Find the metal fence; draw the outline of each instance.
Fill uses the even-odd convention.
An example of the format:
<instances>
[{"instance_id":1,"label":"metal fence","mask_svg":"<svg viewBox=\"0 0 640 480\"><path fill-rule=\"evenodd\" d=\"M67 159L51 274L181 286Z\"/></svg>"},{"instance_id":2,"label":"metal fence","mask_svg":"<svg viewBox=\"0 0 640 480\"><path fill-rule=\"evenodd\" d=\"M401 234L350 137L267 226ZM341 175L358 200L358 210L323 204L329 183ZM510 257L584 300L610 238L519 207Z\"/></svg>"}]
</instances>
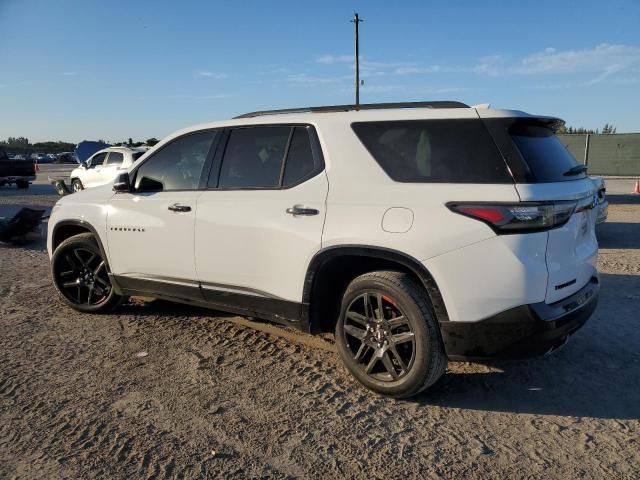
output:
<instances>
[{"instance_id":1,"label":"metal fence","mask_svg":"<svg viewBox=\"0 0 640 480\"><path fill-rule=\"evenodd\" d=\"M640 176L640 133L631 133L627 134L566 134L558 135L560 140L570 152L575 156L577 160L587 165L589 174L620 176Z\"/></svg>"}]
</instances>

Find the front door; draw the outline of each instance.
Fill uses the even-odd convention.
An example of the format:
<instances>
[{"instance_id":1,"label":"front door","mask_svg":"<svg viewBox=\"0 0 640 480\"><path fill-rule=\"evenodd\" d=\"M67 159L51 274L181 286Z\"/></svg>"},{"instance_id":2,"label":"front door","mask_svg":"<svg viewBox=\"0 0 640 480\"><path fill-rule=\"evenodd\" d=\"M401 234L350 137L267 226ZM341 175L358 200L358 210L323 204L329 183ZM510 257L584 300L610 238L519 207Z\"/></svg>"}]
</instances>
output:
<instances>
[{"instance_id":1,"label":"front door","mask_svg":"<svg viewBox=\"0 0 640 480\"><path fill-rule=\"evenodd\" d=\"M107 156L107 152L103 152L96 154L87 161L87 168L82 177L82 182L84 187L87 188L98 186L102 184L102 180L101 171L103 167L104 162Z\"/></svg>"},{"instance_id":2,"label":"front door","mask_svg":"<svg viewBox=\"0 0 640 480\"><path fill-rule=\"evenodd\" d=\"M313 128L305 126L261 126L231 129L225 148L217 155L209 182L209 188L199 199L195 233L195 251L197 272L204 296L214 303L244 304L247 308L259 311L270 300L294 307L301 301L306 269L313 255L320 249L328 186L319 144Z\"/></svg>"},{"instance_id":3,"label":"front door","mask_svg":"<svg viewBox=\"0 0 640 480\"><path fill-rule=\"evenodd\" d=\"M124 154L121 152L117 152L111 151L106 159L102 168L100 172L101 176L101 183L104 184L112 183L121 171L119 171L124 161Z\"/></svg>"},{"instance_id":4,"label":"front door","mask_svg":"<svg viewBox=\"0 0 640 480\"><path fill-rule=\"evenodd\" d=\"M182 136L171 142L149 157L131 174L133 187L131 192L115 194L112 198L108 215L107 235L111 269L123 287L181 297L199 293L194 262L194 224L198 206L199 187L206 162L217 134L214 129Z\"/></svg>"}]
</instances>

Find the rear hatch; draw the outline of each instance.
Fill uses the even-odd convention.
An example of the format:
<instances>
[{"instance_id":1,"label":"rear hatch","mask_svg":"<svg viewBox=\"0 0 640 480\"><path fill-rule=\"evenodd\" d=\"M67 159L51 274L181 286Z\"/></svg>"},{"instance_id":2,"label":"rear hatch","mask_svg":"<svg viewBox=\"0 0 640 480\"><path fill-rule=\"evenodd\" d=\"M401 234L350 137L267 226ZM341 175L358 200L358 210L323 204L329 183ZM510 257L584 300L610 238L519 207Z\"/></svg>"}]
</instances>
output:
<instances>
[{"instance_id":1,"label":"rear hatch","mask_svg":"<svg viewBox=\"0 0 640 480\"><path fill-rule=\"evenodd\" d=\"M586 285L595 274L598 247L595 232L597 193L593 184L586 174L586 168L580 165L554 134L555 128L561 124L560 120L547 117L516 117L483 118L507 162L516 183L516 189L522 202L551 202L555 208L566 213L559 225L549 229L546 256L548 276L546 303L552 303L568 297ZM491 116L479 109L479 116Z\"/></svg>"}]
</instances>

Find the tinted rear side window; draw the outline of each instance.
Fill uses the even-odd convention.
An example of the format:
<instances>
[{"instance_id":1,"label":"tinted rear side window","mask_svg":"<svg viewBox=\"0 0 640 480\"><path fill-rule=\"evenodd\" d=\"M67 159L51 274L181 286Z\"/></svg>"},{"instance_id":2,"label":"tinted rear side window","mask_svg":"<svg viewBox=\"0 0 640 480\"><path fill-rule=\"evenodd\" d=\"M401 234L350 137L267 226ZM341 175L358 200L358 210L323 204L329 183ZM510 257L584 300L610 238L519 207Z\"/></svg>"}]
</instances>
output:
<instances>
[{"instance_id":1,"label":"tinted rear side window","mask_svg":"<svg viewBox=\"0 0 640 480\"><path fill-rule=\"evenodd\" d=\"M316 161L315 161L307 129L303 127L296 127L293 134L287 156L284 173L283 184L284 187L289 187L311 176L317 169Z\"/></svg>"},{"instance_id":2,"label":"tinted rear side window","mask_svg":"<svg viewBox=\"0 0 640 480\"><path fill-rule=\"evenodd\" d=\"M107 160L107 164L110 165L118 165L123 163L124 157L122 153L120 152L110 152Z\"/></svg>"},{"instance_id":3,"label":"tinted rear side window","mask_svg":"<svg viewBox=\"0 0 640 480\"><path fill-rule=\"evenodd\" d=\"M551 128L543 125L521 122L516 122L508 129L509 133L529 171L531 176L539 183L573 180L586 177L584 173L564 175L572 168L579 164L571 153L565 148L556 136Z\"/></svg>"},{"instance_id":4,"label":"tinted rear side window","mask_svg":"<svg viewBox=\"0 0 640 480\"><path fill-rule=\"evenodd\" d=\"M506 164L481 120L468 120L442 120L367 122L353 123L352 127L358 137L385 172L395 181L417 183L512 183Z\"/></svg>"},{"instance_id":5,"label":"tinted rear side window","mask_svg":"<svg viewBox=\"0 0 640 480\"><path fill-rule=\"evenodd\" d=\"M279 186L281 171L288 139L291 131L291 127L252 127L250 128L240 128L232 130L227 144L222 162L219 183L219 188L235 189L240 188L274 188Z\"/></svg>"}]
</instances>

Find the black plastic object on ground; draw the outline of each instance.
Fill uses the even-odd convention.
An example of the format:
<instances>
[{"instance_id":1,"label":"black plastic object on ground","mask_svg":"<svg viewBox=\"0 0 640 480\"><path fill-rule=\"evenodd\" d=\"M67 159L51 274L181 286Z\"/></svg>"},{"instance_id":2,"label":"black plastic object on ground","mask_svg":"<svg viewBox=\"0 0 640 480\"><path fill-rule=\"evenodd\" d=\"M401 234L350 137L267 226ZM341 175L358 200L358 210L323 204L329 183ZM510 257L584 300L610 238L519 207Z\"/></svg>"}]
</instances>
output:
<instances>
[{"instance_id":1,"label":"black plastic object on ground","mask_svg":"<svg viewBox=\"0 0 640 480\"><path fill-rule=\"evenodd\" d=\"M38 210L27 208L22 208L13 218L7 221L0 221L0 241L5 242L13 242L23 240L28 233L33 231L42 223L44 210Z\"/></svg>"}]
</instances>

